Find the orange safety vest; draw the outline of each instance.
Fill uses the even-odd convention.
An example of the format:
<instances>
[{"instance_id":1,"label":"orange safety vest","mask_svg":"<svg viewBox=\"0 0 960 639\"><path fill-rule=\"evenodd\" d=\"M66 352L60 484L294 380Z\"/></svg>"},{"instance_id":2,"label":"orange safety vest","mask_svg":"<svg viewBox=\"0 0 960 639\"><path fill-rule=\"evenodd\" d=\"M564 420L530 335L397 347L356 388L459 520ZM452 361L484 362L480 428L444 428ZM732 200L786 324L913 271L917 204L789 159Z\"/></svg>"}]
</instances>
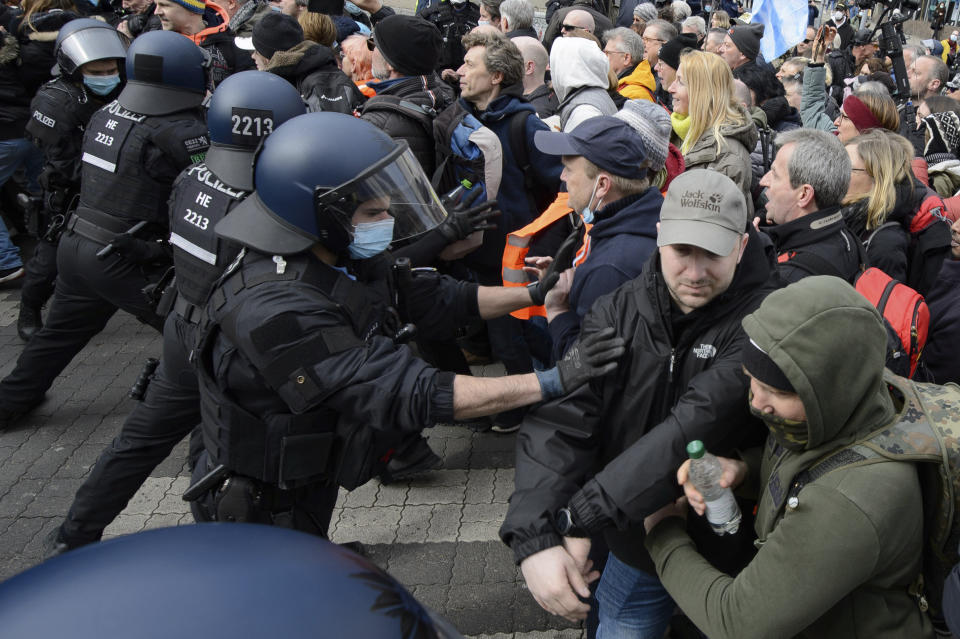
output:
<instances>
[{"instance_id":1,"label":"orange safety vest","mask_svg":"<svg viewBox=\"0 0 960 639\"><path fill-rule=\"evenodd\" d=\"M502 278L504 286L511 287L525 286L531 281L523 269L532 238L551 225L567 216L571 211L568 205L568 193L558 193L556 200L538 217L527 225L507 235L502 260ZM511 315L522 320L528 320L535 316L547 316L544 306L529 306L512 312ZM573 264L578 265L587 256L589 239L581 248Z\"/></svg>"}]
</instances>

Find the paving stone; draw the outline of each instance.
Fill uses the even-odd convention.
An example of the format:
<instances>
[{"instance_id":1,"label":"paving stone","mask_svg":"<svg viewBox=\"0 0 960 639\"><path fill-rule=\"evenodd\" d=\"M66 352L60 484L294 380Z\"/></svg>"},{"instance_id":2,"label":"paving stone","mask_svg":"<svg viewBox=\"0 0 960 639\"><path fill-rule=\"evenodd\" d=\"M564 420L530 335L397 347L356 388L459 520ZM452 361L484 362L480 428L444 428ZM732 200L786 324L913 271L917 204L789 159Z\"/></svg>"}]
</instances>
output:
<instances>
[{"instance_id":1,"label":"paving stone","mask_svg":"<svg viewBox=\"0 0 960 639\"><path fill-rule=\"evenodd\" d=\"M182 515L190 512L190 506L188 502L183 501L182 496L190 484L189 478L178 477L172 481L157 507L153 512L159 514L177 514Z\"/></svg>"},{"instance_id":2,"label":"paving stone","mask_svg":"<svg viewBox=\"0 0 960 639\"><path fill-rule=\"evenodd\" d=\"M489 504L464 504L462 522L488 522L495 523L499 526L505 518L508 505L505 503L493 503Z\"/></svg>"},{"instance_id":3,"label":"paving stone","mask_svg":"<svg viewBox=\"0 0 960 639\"><path fill-rule=\"evenodd\" d=\"M379 489L379 482L375 481L370 481L365 484L349 492L342 505L346 508L371 507L376 501L377 493Z\"/></svg>"},{"instance_id":4,"label":"paving stone","mask_svg":"<svg viewBox=\"0 0 960 639\"><path fill-rule=\"evenodd\" d=\"M458 540L465 542L488 541L494 541L499 540L499 528L502 522L461 522Z\"/></svg>"},{"instance_id":5,"label":"paving stone","mask_svg":"<svg viewBox=\"0 0 960 639\"><path fill-rule=\"evenodd\" d=\"M179 525L184 514L177 513L175 514L156 514L150 515L144 524L143 530L171 527Z\"/></svg>"},{"instance_id":6,"label":"paving stone","mask_svg":"<svg viewBox=\"0 0 960 639\"><path fill-rule=\"evenodd\" d=\"M483 573L483 583L516 582L522 578L518 573L518 568L515 564L512 550L503 543L497 542L493 547L487 546L484 556Z\"/></svg>"},{"instance_id":7,"label":"paving stone","mask_svg":"<svg viewBox=\"0 0 960 639\"><path fill-rule=\"evenodd\" d=\"M344 508L337 524L335 542L359 541L366 544L387 543L392 543L395 539L402 509L396 505L379 508Z\"/></svg>"},{"instance_id":8,"label":"paving stone","mask_svg":"<svg viewBox=\"0 0 960 639\"><path fill-rule=\"evenodd\" d=\"M409 492L409 486L404 484L381 484L377 495L375 505L380 506L389 506L391 505L402 506L406 503L406 499Z\"/></svg>"},{"instance_id":9,"label":"paving stone","mask_svg":"<svg viewBox=\"0 0 960 639\"><path fill-rule=\"evenodd\" d=\"M43 488L44 481L36 479L19 479L0 500L0 517L19 517L29 504L34 500L36 496Z\"/></svg>"},{"instance_id":10,"label":"paving stone","mask_svg":"<svg viewBox=\"0 0 960 639\"><path fill-rule=\"evenodd\" d=\"M428 541L428 531L434 506L430 505L410 505L403 507L396 538L396 543L421 543Z\"/></svg>"},{"instance_id":11,"label":"paving stone","mask_svg":"<svg viewBox=\"0 0 960 639\"><path fill-rule=\"evenodd\" d=\"M420 603L434 611L443 610L447 603L449 588L445 583L441 585L422 585L416 586L411 589L412 593Z\"/></svg>"},{"instance_id":12,"label":"paving stone","mask_svg":"<svg viewBox=\"0 0 960 639\"><path fill-rule=\"evenodd\" d=\"M465 634L494 631L505 631L513 629L513 615L516 596L516 586L512 584L498 584L493 586L485 584L466 584L451 587L446 608L446 618Z\"/></svg>"},{"instance_id":13,"label":"paving stone","mask_svg":"<svg viewBox=\"0 0 960 639\"><path fill-rule=\"evenodd\" d=\"M493 502L495 473L495 469L472 469L469 474L465 492L464 504L488 504Z\"/></svg>"},{"instance_id":14,"label":"paving stone","mask_svg":"<svg viewBox=\"0 0 960 639\"><path fill-rule=\"evenodd\" d=\"M456 550L456 543L442 543L408 544L403 547L403 552L394 554L390 558L388 566L388 572L407 587L423 585L440 585L449 583L451 575L452 565Z\"/></svg>"},{"instance_id":15,"label":"paving stone","mask_svg":"<svg viewBox=\"0 0 960 639\"><path fill-rule=\"evenodd\" d=\"M66 478L81 478L86 476L104 449L103 445L95 444L85 444L76 448L65 461L58 472L58 476Z\"/></svg>"},{"instance_id":16,"label":"paving stone","mask_svg":"<svg viewBox=\"0 0 960 639\"><path fill-rule=\"evenodd\" d=\"M443 503L448 504L459 504L463 502L465 486L461 485L443 486L416 486L412 485L406 501L407 505L428 504L439 504Z\"/></svg>"},{"instance_id":17,"label":"paving stone","mask_svg":"<svg viewBox=\"0 0 960 639\"><path fill-rule=\"evenodd\" d=\"M24 510L22 517L61 517L65 516L72 502L78 486L75 481L66 479L53 479L46 480L36 497Z\"/></svg>"},{"instance_id":18,"label":"paving stone","mask_svg":"<svg viewBox=\"0 0 960 639\"><path fill-rule=\"evenodd\" d=\"M54 476L70 456L76 447L63 445L53 444L32 464L27 468L23 476L26 478L34 478L45 479Z\"/></svg>"},{"instance_id":19,"label":"paving stone","mask_svg":"<svg viewBox=\"0 0 960 639\"><path fill-rule=\"evenodd\" d=\"M23 551L42 528L47 519L38 517L32 518L21 517L12 523L3 534L3 539L5 551L15 554L23 554Z\"/></svg>"},{"instance_id":20,"label":"paving stone","mask_svg":"<svg viewBox=\"0 0 960 639\"><path fill-rule=\"evenodd\" d=\"M157 478L149 477L137 492L130 500L122 514L131 515L150 515L158 510L160 503L165 497L171 487L173 480L169 478Z\"/></svg>"},{"instance_id":21,"label":"paving stone","mask_svg":"<svg viewBox=\"0 0 960 639\"><path fill-rule=\"evenodd\" d=\"M496 468L513 467L515 459L515 436L507 434L484 433L473 442L470 465L471 468Z\"/></svg>"},{"instance_id":22,"label":"paving stone","mask_svg":"<svg viewBox=\"0 0 960 639\"><path fill-rule=\"evenodd\" d=\"M120 514L104 531L104 539L120 535L137 532L143 528L150 515L140 514Z\"/></svg>"},{"instance_id":23,"label":"paving stone","mask_svg":"<svg viewBox=\"0 0 960 639\"><path fill-rule=\"evenodd\" d=\"M456 552L452 569L451 585L478 584L483 582L485 557L492 545L488 543L466 543L462 542L457 544Z\"/></svg>"},{"instance_id":24,"label":"paving stone","mask_svg":"<svg viewBox=\"0 0 960 639\"><path fill-rule=\"evenodd\" d=\"M496 473L493 502L508 502L510 496L514 491L514 470L511 466L510 468L498 468Z\"/></svg>"},{"instance_id":25,"label":"paving stone","mask_svg":"<svg viewBox=\"0 0 960 639\"><path fill-rule=\"evenodd\" d=\"M458 502L454 504L438 504L433 506L433 513L430 522L428 540L433 542L446 541L457 541L459 533L462 507Z\"/></svg>"}]
</instances>

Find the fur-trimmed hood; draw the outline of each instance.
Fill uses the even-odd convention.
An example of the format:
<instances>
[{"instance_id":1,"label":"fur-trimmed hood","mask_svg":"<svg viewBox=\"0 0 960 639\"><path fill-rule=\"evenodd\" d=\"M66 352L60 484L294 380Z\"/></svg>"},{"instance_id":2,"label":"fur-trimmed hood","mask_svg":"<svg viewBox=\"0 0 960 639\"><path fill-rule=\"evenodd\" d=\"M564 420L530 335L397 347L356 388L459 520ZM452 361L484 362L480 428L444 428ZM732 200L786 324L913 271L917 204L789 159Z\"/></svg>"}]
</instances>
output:
<instances>
[{"instance_id":1,"label":"fur-trimmed hood","mask_svg":"<svg viewBox=\"0 0 960 639\"><path fill-rule=\"evenodd\" d=\"M18 60L20 53L19 44L16 37L8 33L2 33L0 41L0 64L9 64L14 63Z\"/></svg>"}]
</instances>

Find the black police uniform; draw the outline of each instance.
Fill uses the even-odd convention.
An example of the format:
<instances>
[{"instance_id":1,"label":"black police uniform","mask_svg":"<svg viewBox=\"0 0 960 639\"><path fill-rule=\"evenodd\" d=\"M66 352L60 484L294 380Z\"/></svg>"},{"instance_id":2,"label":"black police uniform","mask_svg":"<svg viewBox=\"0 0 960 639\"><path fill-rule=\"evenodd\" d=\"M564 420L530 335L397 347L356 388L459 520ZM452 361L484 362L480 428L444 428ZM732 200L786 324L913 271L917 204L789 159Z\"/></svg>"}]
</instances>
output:
<instances>
[{"instance_id":1,"label":"black police uniform","mask_svg":"<svg viewBox=\"0 0 960 639\"><path fill-rule=\"evenodd\" d=\"M457 70L463 63L465 52L461 41L464 36L477 26L480 18L479 6L473 2L466 0L461 7L455 7L447 0L442 1L421 11L420 16L436 25L442 35L442 47L436 70L449 69Z\"/></svg>"},{"instance_id":2,"label":"black police uniform","mask_svg":"<svg viewBox=\"0 0 960 639\"><path fill-rule=\"evenodd\" d=\"M400 296L386 275L386 255L349 264L352 270L330 267L307 252L281 259L249 251L231 267L211 295L200 331L198 371L202 396L203 432L206 452L194 472L195 482L209 472L208 492L193 512L198 519L249 521L279 525L325 536L339 485L352 490L381 471L397 444L428 426L453 419L453 373L439 371L414 356L410 349L394 342L401 329L400 315L418 319L421 332L443 336L460 321L477 314L477 286L436 275L412 278ZM392 303L404 299L399 315Z\"/></svg>"},{"instance_id":3,"label":"black police uniform","mask_svg":"<svg viewBox=\"0 0 960 639\"><path fill-rule=\"evenodd\" d=\"M186 169L176 180L170 200L170 240L176 272L176 299L163 327L163 350L159 365L142 400L136 406L117 437L101 456L77 494L60 532L60 541L74 547L99 540L105 527L120 513L156 466L168 456L176 444L200 422L200 393L190 354L196 339L195 329L203 306L213 285L239 251L239 247L216 236L213 228L248 193L229 187L203 163Z\"/></svg>"},{"instance_id":4,"label":"black police uniform","mask_svg":"<svg viewBox=\"0 0 960 639\"><path fill-rule=\"evenodd\" d=\"M36 405L61 371L95 334L99 333L119 307L160 331L162 321L143 289L157 282L170 263L139 264L115 250L101 260L96 254L140 222L147 224L135 237L149 242L167 237L167 199L176 176L191 163L201 159L208 145L207 130L198 107L155 116L132 112L115 100L92 115L84 138L81 194L78 209L68 223L57 252L59 275L45 325L27 344L12 372L0 384L0 416L14 416Z\"/></svg>"},{"instance_id":5,"label":"black police uniform","mask_svg":"<svg viewBox=\"0 0 960 639\"><path fill-rule=\"evenodd\" d=\"M56 247L71 204L80 191L82 143L86 126L95 112L105 105L105 101L75 82L59 77L41 87L30 105L31 117L26 127L26 134L43 152L45 161L40 180L44 190L42 211L38 217L37 231L39 238L32 257L25 265L25 275L21 291L21 304L38 310L53 293L57 273Z\"/></svg>"}]
</instances>

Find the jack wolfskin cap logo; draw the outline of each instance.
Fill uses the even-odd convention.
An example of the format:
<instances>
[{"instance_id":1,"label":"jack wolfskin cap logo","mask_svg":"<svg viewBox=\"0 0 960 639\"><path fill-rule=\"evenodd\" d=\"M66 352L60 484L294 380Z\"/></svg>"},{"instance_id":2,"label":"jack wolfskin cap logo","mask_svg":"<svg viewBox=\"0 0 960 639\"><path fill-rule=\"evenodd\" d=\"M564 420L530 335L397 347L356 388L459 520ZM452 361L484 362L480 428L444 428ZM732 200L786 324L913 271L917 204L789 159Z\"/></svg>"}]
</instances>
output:
<instances>
[{"instance_id":1,"label":"jack wolfskin cap logo","mask_svg":"<svg viewBox=\"0 0 960 639\"><path fill-rule=\"evenodd\" d=\"M701 190L687 190L680 196L680 206L686 208L694 208L713 213L720 213L720 203L722 199L722 194L716 192L708 194Z\"/></svg>"}]
</instances>

